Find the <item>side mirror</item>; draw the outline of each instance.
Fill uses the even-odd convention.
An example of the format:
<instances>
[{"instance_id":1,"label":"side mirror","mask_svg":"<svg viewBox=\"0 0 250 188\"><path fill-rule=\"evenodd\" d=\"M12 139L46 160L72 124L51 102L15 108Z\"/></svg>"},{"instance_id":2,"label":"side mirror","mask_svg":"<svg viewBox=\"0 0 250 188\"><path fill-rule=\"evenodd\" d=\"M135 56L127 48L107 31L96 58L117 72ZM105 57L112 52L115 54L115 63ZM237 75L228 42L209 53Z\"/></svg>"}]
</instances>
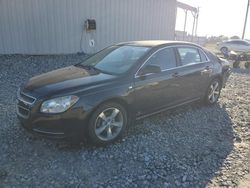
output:
<instances>
[{"instance_id":1,"label":"side mirror","mask_svg":"<svg viewBox=\"0 0 250 188\"><path fill-rule=\"evenodd\" d=\"M146 66L142 69L141 70L139 74L141 76L151 73L160 73L161 72L161 68L159 66L153 65L148 65Z\"/></svg>"}]
</instances>

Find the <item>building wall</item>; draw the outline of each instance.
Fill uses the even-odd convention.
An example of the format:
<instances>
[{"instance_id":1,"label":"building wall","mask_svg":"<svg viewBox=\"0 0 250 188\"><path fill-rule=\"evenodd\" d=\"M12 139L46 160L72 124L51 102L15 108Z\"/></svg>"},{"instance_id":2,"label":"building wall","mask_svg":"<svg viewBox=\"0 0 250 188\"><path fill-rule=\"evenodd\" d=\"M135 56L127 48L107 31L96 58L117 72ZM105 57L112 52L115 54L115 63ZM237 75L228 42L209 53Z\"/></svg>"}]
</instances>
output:
<instances>
[{"instance_id":1,"label":"building wall","mask_svg":"<svg viewBox=\"0 0 250 188\"><path fill-rule=\"evenodd\" d=\"M92 53L112 44L123 41L151 39L174 39L174 35L176 15L176 0L0 0L0 54L11 54L15 53L28 54L49 54L72 53L83 51L86 53ZM96 19L97 27L97 31L87 32L84 29L84 21L89 18ZM92 38L95 42L95 46L90 48L89 41Z\"/></svg>"}]
</instances>

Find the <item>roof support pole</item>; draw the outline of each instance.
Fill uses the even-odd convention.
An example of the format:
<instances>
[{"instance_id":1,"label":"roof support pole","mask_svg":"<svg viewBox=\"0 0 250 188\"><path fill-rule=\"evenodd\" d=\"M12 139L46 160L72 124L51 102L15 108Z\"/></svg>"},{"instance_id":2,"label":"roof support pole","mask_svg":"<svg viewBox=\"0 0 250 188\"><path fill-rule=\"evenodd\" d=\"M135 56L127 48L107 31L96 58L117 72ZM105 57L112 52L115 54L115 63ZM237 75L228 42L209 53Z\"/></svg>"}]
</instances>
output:
<instances>
[{"instance_id":1,"label":"roof support pole","mask_svg":"<svg viewBox=\"0 0 250 188\"><path fill-rule=\"evenodd\" d=\"M185 11L185 19L184 23L183 36L183 42L185 38L186 27L187 17L187 10L183 10Z\"/></svg>"},{"instance_id":2,"label":"roof support pole","mask_svg":"<svg viewBox=\"0 0 250 188\"><path fill-rule=\"evenodd\" d=\"M248 13L250 4L250 0L248 0L246 13L244 25L242 37L243 40L245 36L245 32L247 23Z\"/></svg>"},{"instance_id":3,"label":"roof support pole","mask_svg":"<svg viewBox=\"0 0 250 188\"><path fill-rule=\"evenodd\" d=\"M199 12L199 6L197 10L196 21L195 34L196 37L197 35L197 30L198 26Z\"/></svg>"},{"instance_id":4,"label":"roof support pole","mask_svg":"<svg viewBox=\"0 0 250 188\"><path fill-rule=\"evenodd\" d=\"M193 22L192 35L191 41L193 41L194 32L196 20L196 12L195 14L193 13L192 12L193 18Z\"/></svg>"}]
</instances>

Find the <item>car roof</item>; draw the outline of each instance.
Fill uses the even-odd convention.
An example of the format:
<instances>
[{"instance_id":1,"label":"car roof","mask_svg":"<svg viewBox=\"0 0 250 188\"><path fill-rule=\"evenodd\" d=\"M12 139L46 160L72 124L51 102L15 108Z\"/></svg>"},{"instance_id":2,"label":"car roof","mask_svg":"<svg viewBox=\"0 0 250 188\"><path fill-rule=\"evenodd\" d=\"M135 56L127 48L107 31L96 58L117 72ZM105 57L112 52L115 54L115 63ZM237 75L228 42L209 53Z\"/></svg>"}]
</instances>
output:
<instances>
[{"instance_id":1,"label":"car roof","mask_svg":"<svg viewBox=\"0 0 250 188\"><path fill-rule=\"evenodd\" d=\"M241 41L245 42L249 42L247 40L235 39L231 39L223 42L243 42Z\"/></svg>"},{"instance_id":2,"label":"car roof","mask_svg":"<svg viewBox=\"0 0 250 188\"><path fill-rule=\"evenodd\" d=\"M174 45L187 45L200 46L195 44L194 43L181 41L177 41L163 40L143 40L141 41L132 41L119 43L118 45L132 45L137 46L154 47L169 46Z\"/></svg>"}]
</instances>

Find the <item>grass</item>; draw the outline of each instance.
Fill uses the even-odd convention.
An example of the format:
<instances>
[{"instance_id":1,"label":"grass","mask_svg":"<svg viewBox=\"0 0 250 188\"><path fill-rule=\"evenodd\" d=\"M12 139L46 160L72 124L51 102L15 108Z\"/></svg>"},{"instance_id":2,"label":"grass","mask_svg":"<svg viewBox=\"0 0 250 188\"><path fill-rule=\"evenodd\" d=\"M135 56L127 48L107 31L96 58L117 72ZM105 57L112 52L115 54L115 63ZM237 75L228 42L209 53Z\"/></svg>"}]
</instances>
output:
<instances>
[{"instance_id":1,"label":"grass","mask_svg":"<svg viewBox=\"0 0 250 188\"><path fill-rule=\"evenodd\" d=\"M216 43L213 42L209 42L205 44L205 48L206 48L212 52L218 55L221 55L221 53L217 47Z\"/></svg>"}]
</instances>

